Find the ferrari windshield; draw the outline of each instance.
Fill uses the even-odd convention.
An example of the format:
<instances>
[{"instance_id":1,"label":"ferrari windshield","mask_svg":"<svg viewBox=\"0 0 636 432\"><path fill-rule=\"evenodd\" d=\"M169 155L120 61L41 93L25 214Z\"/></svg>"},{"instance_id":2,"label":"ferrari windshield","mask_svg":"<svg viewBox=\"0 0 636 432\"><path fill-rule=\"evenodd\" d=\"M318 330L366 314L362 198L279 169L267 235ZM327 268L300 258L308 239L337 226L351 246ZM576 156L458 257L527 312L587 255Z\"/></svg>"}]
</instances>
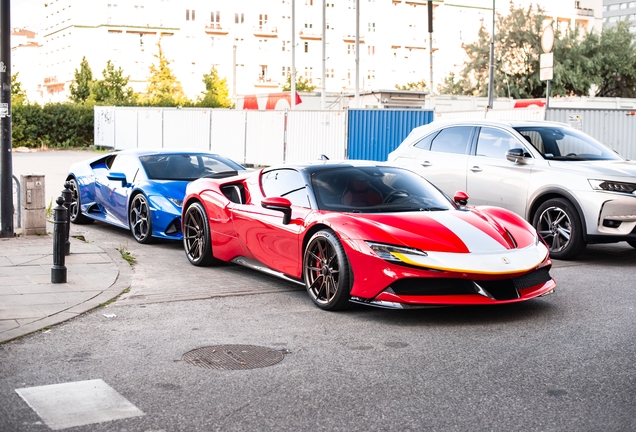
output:
<instances>
[{"instance_id":1,"label":"ferrari windshield","mask_svg":"<svg viewBox=\"0 0 636 432\"><path fill-rule=\"evenodd\" d=\"M578 161L589 160L623 160L617 154L589 136L575 129L556 126L534 126L530 127L516 127L515 129L547 159L552 160Z\"/></svg>"},{"instance_id":2,"label":"ferrari windshield","mask_svg":"<svg viewBox=\"0 0 636 432\"><path fill-rule=\"evenodd\" d=\"M170 154L157 154L140 156L139 158L149 179L158 180L194 180L198 178L220 172L240 170L244 169L242 166L222 156L210 154L192 153L172 153Z\"/></svg>"},{"instance_id":3,"label":"ferrari windshield","mask_svg":"<svg viewBox=\"0 0 636 432\"><path fill-rule=\"evenodd\" d=\"M347 167L327 169L313 173L311 179L319 209L344 212L370 212L374 213L416 211L440 211L454 209L453 205L441 192L420 176L410 171L394 167L375 166Z\"/></svg>"}]
</instances>

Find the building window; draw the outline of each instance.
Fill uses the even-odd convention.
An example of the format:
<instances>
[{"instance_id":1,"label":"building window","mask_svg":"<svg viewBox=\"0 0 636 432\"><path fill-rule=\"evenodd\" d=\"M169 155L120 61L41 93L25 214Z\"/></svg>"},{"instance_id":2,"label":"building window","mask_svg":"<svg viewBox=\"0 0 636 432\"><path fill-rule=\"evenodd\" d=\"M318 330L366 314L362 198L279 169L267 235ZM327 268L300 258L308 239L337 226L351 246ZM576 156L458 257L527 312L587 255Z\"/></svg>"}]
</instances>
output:
<instances>
[{"instance_id":1,"label":"building window","mask_svg":"<svg viewBox=\"0 0 636 432\"><path fill-rule=\"evenodd\" d=\"M289 47L291 46L291 42L289 41L282 41L282 51L287 52L288 52L290 48Z\"/></svg>"},{"instance_id":2,"label":"building window","mask_svg":"<svg viewBox=\"0 0 636 432\"><path fill-rule=\"evenodd\" d=\"M220 11L214 11L216 12L211 12L211 24L216 25L218 29L219 27L220 29Z\"/></svg>"},{"instance_id":3,"label":"building window","mask_svg":"<svg viewBox=\"0 0 636 432\"><path fill-rule=\"evenodd\" d=\"M326 69L326 77L329 78L334 78L335 74L335 73L334 69Z\"/></svg>"},{"instance_id":4,"label":"building window","mask_svg":"<svg viewBox=\"0 0 636 432\"><path fill-rule=\"evenodd\" d=\"M266 14L259 14L259 26L261 26L262 27L267 25L268 21L268 15Z\"/></svg>"},{"instance_id":5,"label":"building window","mask_svg":"<svg viewBox=\"0 0 636 432\"><path fill-rule=\"evenodd\" d=\"M375 54L375 46L367 46L368 54L370 56L376 55Z\"/></svg>"},{"instance_id":6,"label":"building window","mask_svg":"<svg viewBox=\"0 0 636 432\"><path fill-rule=\"evenodd\" d=\"M368 32L372 33L375 32L376 24L374 23L368 23Z\"/></svg>"},{"instance_id":7,"label":"building window","mask_svg":"<svg viewBox=\"0 0 636 432\"><path fill-rule=\"evenodd\" d=\"M305 67L304 70L304 76L310 84L311 83L313 82L313 67Z\"/></svg>"},{"instance_id":8,"label":"building window","mask_svg":"<svg viewBox=\"0 0 636 432\"><path fill-rule=\"evenodd\" d=\"M305 0L305 5L308 6L313 6L313 0Z\"/></svg>"},{"instance_id":9,"label":"building window","mask_svg":"<svg viewBox=\"0 0 636 432\"><path fill-rule=\"evenodd\" d=\"M240 24L244 23L244 13L235 13L235 24Z\"/></svg>"},{"instance_id":10,"label":"building window","mask_svg":"<svg viewBox=\"0 0 636 432\"><path fill-rule=\"evenodd\" d=\"M285 78L289 75L291 75L291 68L288 66L283 66L282 69L282 77Z\"/></svg>"},{"instance_id":11,"label":"building window","mask_svg":"<svg viewBox=\"0 0 636 432\"><path fill-rule=\"evenodd\" d=\"M347 44L347 54L350 55L355 55L355 45L353 44Z\"/></svg>"},{"instance_id":12,"label":"building window","mask_svg":"<svg viewBox=\"0 0 636 432\"><path fill-rule=\"evenodd\" d=\"M309 42L304 42L304 52L307 53L309 52Z\"/></svg>"}]
</instances>

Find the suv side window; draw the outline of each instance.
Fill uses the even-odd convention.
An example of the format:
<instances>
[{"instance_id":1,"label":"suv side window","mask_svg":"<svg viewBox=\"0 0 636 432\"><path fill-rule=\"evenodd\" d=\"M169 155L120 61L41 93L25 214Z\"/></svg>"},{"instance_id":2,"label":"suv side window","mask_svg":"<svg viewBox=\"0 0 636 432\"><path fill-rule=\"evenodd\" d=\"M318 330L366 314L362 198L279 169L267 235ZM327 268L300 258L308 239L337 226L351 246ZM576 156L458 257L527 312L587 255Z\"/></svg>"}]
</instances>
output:
<instances>
[{"instance_id":1,"label":"suv side window","mask_svg":"<svg viewBox=\"0 0 636 432\"><path fill-rule=\"evenodd\" d=\"M477 146L476 155L499 159L506 159L505 155L507 151L513 148L520 148L521 146L517 140L513 136L506 132L501 130L488 127L482 127L480 131Z\"/></svg>"},{"instance_id":2,"label":"suv side window","mask_svg":"<svg viewBox=\"0 0 636 432\"><path fill-rule=\"evenodd\" d=\"M414 147L425 150L430 150L431 148L431 144L434 138L438 135L440 131L435 131L422 139L415 144Z\"/></svg>"},{"instance_id":3,"label":"suv side window","mask_svg":"<svg viewBox=\"0 0 636 432\"><path fill-rule=\"evenodd\" d=\"M451 127L444 129L437 134L432 141L431 151L461 154L466 154L473 128L472 126L459 126L455 127Z\"/></svg>"},{"instance_id":4,"label":"suv side window","mask_svg":"<svg viewBox=\"0 0 636 432\"><path fill-rule=\"evenodd\" d=\"M294 170L288 169L281 169L268 172L262 176L261 183L265 197L283 197L289 199L294 206L310 208L309 199L305 182L301 174Z\"/></svg>"}]
</instances>

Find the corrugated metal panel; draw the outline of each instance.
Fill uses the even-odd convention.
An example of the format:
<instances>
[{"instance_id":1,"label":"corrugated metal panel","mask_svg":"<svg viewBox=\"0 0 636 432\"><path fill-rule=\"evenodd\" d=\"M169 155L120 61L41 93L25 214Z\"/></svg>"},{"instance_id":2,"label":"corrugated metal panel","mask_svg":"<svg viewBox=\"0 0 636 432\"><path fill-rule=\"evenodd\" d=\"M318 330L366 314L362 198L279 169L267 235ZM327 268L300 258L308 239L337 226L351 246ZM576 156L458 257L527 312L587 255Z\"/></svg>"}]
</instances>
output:
<instances>
[{"instance_id":1,"label":"corrugated metal panel","mask_svg":"<svg viewBox=\"0 0 636 432\"><path fill-rule=\"evenodd\" d=\"M443 120L466 119L486 119L486 110L480 109L481 110L457 111L453 111L435 112L435 120Z\"/></svg>"},{"instance_id":2,"label":"corrugated metal panel","mask_svg":"<svg viewBox=\"0 0 636 432\"><path fill-rule=\"evenodd\" d=\"M140 108L138 111L138 148L161 148L162 146L163 137L162 108Z\"/></svg>"},{"instance_id":3,"label":"corrugated metal panel","mask_svg":"<svg viewBox=\"0 0 636 432\"><path fill-rule=\"evenodd\" d=\"M98 106L94 106L94 146L115 148L115 118L114 107Z\"/></svg>"},{"instance_id":4,"label":"corrugated metal panel","mask_svg":"<svg viewBox=\"0 0 636 432\"><path fill-rule=\"evenodd\" d=\"M287 125L287 141L285 163L298 163L318 159L319 155L324 154L333 160L345 158L346 132L346 111L289 111Z\"/></svg>"},{"instance_id":5,"label":"corrugated metal panel","mask_svg":"<svg viewBox=\"0 0 636 432\"><path fill-rule=\"evenodd\" d=\"M245 157L246 111L240 110L214 109L211 113L211 151L228 157L239 163L246 163Z\"/></svg>"},{"instance_id":6,"label":"corrugated metal panel","mask_svg":"<svg viewBox=\"0 0 636 432\"><path fill-rule=\"evenodd\" d=\"M359 110L349 110L348 119L348 158L381 161L385 161L389 153L394 150L411 131L415 127L427 124L433 121L433 111L425 110Z\"/></svg>"},{"instance_id":7,"label":"corrugated metal panel","mask_svg":"<svg viewBox=\"0 0 636 432\"><path fill-rule=\"evenodd\" d=\"M636 132L636 118L631 110L587 109L575 109L551 108L546 111L546 119L552 121L560 122L572 125L574 127L593 137L610 148L618 152L622 156L628 159L636 160L636 144L635 140Z\"/></svg>"},{"instance_id":8,"label":"corrugated metal panel","mask_svg":"<svg viewBox=\"0 0 636 432\"><path fill-rule=\"evenodd\" d=\"M183 148L204 150L208 150L210 145L210 109L179 109L165 108L163 114L163 129L164 137L163 144L164 148Z\"/></svg>"},{"instance_id":9,"label":"corrugated metal panel","mask_svg":"<svg viewBox=\"0 0 636 432\"><path fill-rule=\"evenodd\" d=\"M115 149L119 150L137 148L137 108L116 107L114 111L115 115Z\"/></svg>"},{"instance_id":10,"label":"corrugated metal panel","mask_svg":"<svg viewBox=\"0 0 636 432\"><path fill-rule=\"evenodd\" d=\"M494 109L486 111L486 119L491 120L514 121L537 121L544 120L545 116L545 109L536 107L537 108L528 108Z\"/></svg>"},{"instance_id":11,"label":"corrugated metal panel","mask_svg":"<svg viewBox=\"0 0 636 432\"><path fill-rule=\"evenodd\" d=\"M246 163L251 164L271 166L283 163L284 121L284 111L247 111L246 154Z\"/></svg>"}]
</instances>

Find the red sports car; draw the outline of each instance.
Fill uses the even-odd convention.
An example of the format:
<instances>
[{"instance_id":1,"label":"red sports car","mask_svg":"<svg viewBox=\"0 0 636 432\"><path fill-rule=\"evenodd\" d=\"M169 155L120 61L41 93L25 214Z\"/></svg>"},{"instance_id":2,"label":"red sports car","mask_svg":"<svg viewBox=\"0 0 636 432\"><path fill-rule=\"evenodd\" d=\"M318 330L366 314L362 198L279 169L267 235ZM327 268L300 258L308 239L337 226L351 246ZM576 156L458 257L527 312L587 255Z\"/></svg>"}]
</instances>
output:
<instances>
[{"instance_id":1,"label":"red sports car","mask_svg":"<svg viewBox=\"0 0 636 432\"><path fill-rule=\"evenodd\" d=\"M325 162L313 164L274 167L249 172L218 174L192 182L187 187L182 216L185 252L191 264L200 266L223 262L233 262L304 284L310 297L318 307L327 310L342 310L352 302L388 308L401 308L437 305L497 304L517 302L552 293L556 285L549 273L551 265L547 247L532 226L516 214L498 207L467 207L467 194L457 191L453 201L425 179L409 170L369 161Z\"/></svg>"}]
</instances>

